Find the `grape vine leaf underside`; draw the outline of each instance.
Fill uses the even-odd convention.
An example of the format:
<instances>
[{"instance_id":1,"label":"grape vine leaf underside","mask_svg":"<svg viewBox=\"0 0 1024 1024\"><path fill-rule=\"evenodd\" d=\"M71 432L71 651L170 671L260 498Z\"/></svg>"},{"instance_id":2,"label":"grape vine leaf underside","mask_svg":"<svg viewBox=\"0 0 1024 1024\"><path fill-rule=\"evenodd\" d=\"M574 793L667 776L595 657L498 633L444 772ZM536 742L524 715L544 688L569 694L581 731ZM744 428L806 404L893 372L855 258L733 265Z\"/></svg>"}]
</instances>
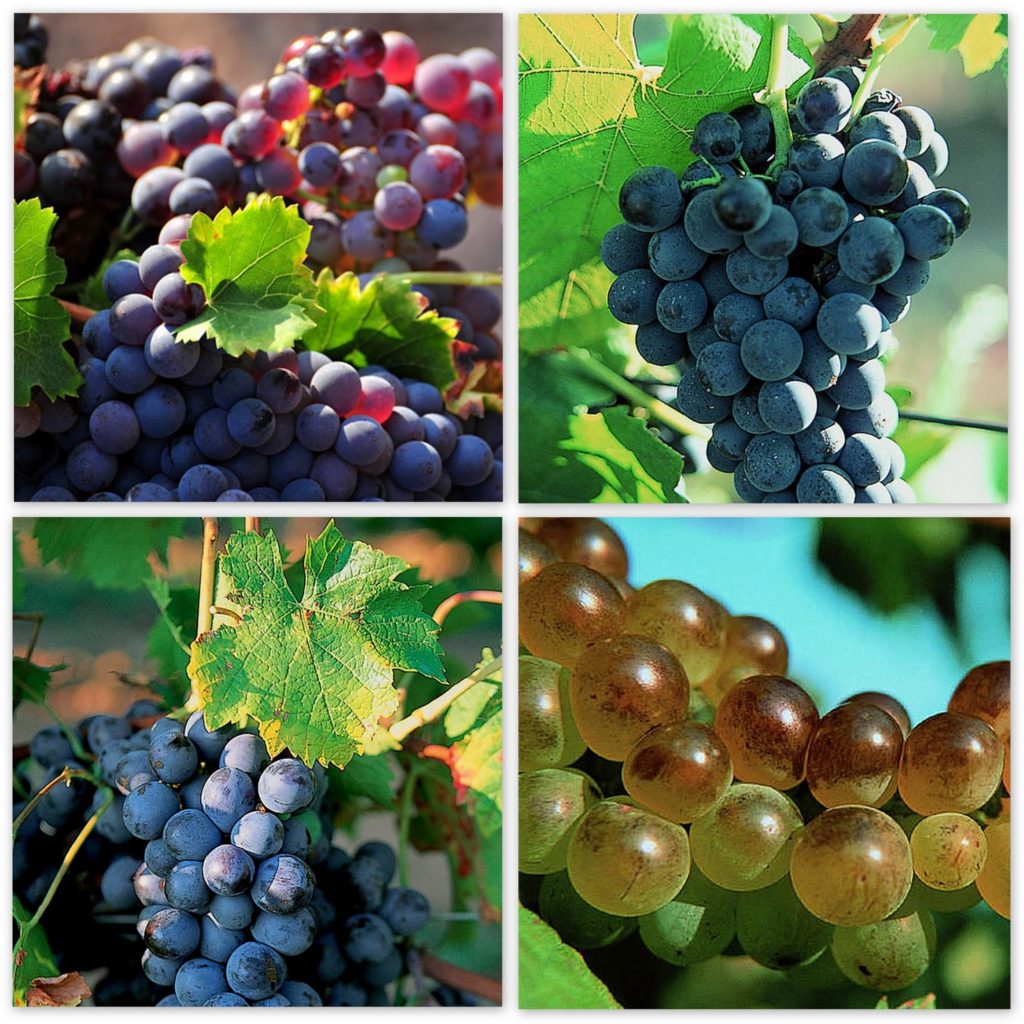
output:
<instances>
[{"instance_id":1,"label":"grape vine leaf underside","mask_svg":"<svg viewBox=\"0 0 1024 1024\"><path fill-rule=\"evenodd\" d=\"M312 273L304 264L310 229L295 206L287 207L282 198L263 195L236 212L223 208L213 220L203 213L194 214L187 239L180 245L186 261L180 273L189 281L202 285L208 304L200 316L177 330L176 337L182 341L197 341L207 336L215 339L220 348L235 356L254 350L278 351L292 346L316 325L311 317L316 311Z\"/></svg>"},{"instance_id":2,"label":"grape vine leaf underside","mask_svg":"<svg viewBox=\"0 0 1024 1024\"><path fill-rule=\"evenodd\" d=\"M53 289L65 281L66 267L49 243L57 218L52 209L42 207L38 198L16 203L14 214L14 400L16 405L28 405L33 387L38 387L51 398L74 394L82 380L73 359L63 346L70 336L70 316L52 295Z\"/></svg>"},{"instance_id":3,"label":"grape vine leaf underside","mask_svg":"<svg viewBox=\"0 0 1024 1024\"><path fill-rule=\"evenodd\" d=\"M316 303L321 311L314 314L317 326L303 337L304 346L359 365L382 364L399 375L412 376L444 389L456 379L457 372L453 349L458 322L426 309L426 299L395 278L375 277L362 290L356 274L346 273L337 278L325 268L316 279Z\"/></svg>"},{"instance_id":4,"label":"grape vine leaf underside","mask_svg":"<svg viewBox=\"0 0 1024 1024\"><path fill-rule=\"evenodd\" d=\"M400 697L394 685L394 669L413 671L443 680L436 622L423 610L419 599L426 588L411 588L395 579L408 565L363 543L346 540L331 521L317 538L308 540L304 559L305 579L303 595L297 598L286 583L279 544L273 534L233 534L218 562L217 603L232 609L240 617L221 616L222 625L193 642L189 671L211 728L253 717L272 755L286 748L308 763L319 760L345 766L379 730L379 721L396 713Z\"/></svg>"},{"instance_id":5,"label":"grape vine leaf underside","mask_svg":"<svg viewBox=\"0 0 1024 1024\"><path fill-rule=\"evenodd\" d=\"M764 15L682 15L673 19L664 69L644 68L637 55L633 35L633 15L531 15L520 18L520 192L520 345L525 352L560 346L585 346L598 339L613 322L604 304L612 277L598 258L601 238L619 218L617 200L620 184L638 167L661 163L681 172L694 158L689 149L693 126L705 113L739 107L766 85L772 20ZM808 73L812 60L803 42L792 32L784 78L790 86Z\"/></svg>"},{"instance_id":6,"label":"grape vine leaf underside","mask_svg":"<svg viewBox=\"0 0 1024 1024\"><path fill-rule=\"evenodd\" d=\"M33 532L42 563L57 561L71 578L86 581L98 589L129 590L144 584L153 576L152 558L165 565L169 538L180 536L182 520L177 518L81 518L36 519Z\"/></svg>"},{"instance_id":7,"label":"grape vine leaf underside","mask_svg":"<svg viewBox=\"0 0 1024 1024\"><path fill-rule=\"evenodd\" d=\"M589 969L581 955L563 942L555 931L535 914L520 906L518 925L519 949L519 1004L521 1009L617 1009L621 1007L606 987Z\"/></svg>"}]
</instances>

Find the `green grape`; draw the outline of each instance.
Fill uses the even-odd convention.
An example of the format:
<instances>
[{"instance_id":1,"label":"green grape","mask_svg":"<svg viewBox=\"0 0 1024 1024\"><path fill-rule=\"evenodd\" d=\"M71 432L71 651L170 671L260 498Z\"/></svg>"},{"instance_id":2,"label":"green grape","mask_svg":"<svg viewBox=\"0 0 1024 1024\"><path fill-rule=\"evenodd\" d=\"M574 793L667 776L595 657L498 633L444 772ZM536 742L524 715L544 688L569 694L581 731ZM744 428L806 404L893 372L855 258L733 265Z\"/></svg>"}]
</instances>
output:
<instances>
[{"instance_id":1,"label":"green grape","mask_svg":"<svg viewBox=\"0 0 1024 1024\"><path fill-rule=\"evenodd\" d=\"M910 985L921 976L931 963L936 949L936 932L932 915L926 911L856 927L836 927L830 947L836 963L847 978L860 986L881 991L895 991Z\"/></svg>"},{"instance_id":2,"label":"green grape","mask_svg":"<svg viewBox=\"0 0 1024 1024\"><path fill-rule=\"evenodd\" d=\"M676 657L662 644L641 636L624 635L592 645L580 655L572 671L569 689L573 717L587 746L601 757L616 761L623 760L635 742L654 726L685 717L688 709L689 687L686 674Z\"/></svg>"},{"instance_id":3,"label":"green grape","mask_svg":"<svg viewBox=\"0 0 1024 1024\"><path fill-rule=\"evenodd\" d=\"M544 567L559 560L546 544L532 533L520 527L519 531L518 562L518 579L521 584L537 575Z\"/></svg>"},{"instance_id":4,"label":"green grape","mask_svg":"<svg viewBox=\"0 0 1024 1024\"><path fill-rule=\"evenodd\" d=\"M557 663L529 656L520 656L519 661L519 720L518 751L520 772L547 768L560 767L570 764L583 754L585 746L573 719L568 700L569 672Z\"/></svg>"},{"instance_id":5,"label":"green grape","mask_svg":"<svg viewBox=\"0 0 1024 1024\"><path fill-rule=\"evenodd\" d=\"M985 831L988 854L984 865L977 879L977 888L988 906L1001 916L1009 920L1011 908L1011 872L1010 849L1011 830L1009 820L989 825Z\"/></svg>"},{"instance_id":6,"label":"green grape","mask_svg":"<svg viewBox=\"0 0 1024 1024\"><path fill-rule=\"evenodd\" d=\"M583 773L570 769L544 769L519 775L519 871L530 874L545 874L564 869L566 862L566 855L573 827L588 808L601 798L595 782Z\"/></svg>"},{"instance_id":7,"label":"green grape","mask_svg":"<svg viewBox=\"0 0 1024 1024\"><path fill-rule=\"evenodd\" d=\"M604 800L592 806L579 823L572 836L567 857L569 876L578 893L591 905L610 914L633 917L651 913L671 900L684 885L690 869L690 853L687 835L683 828L620 800Z\"/></svg>"},{"instance_id":8,"label":"green grape","mask_svg":"<svg viewBox=\"0 0 1024 1024\"><path fill-rule=\"evenodd\" d=\"M695 867L684 886L674 899L639 921L640 937L649 951L658 958L678 966L689 966L709 959L722 953L731 943L736 933L736 895L712 883Z\"/></svg>"},{"instance_id":9,"label":"green grape","mask_svg":"<svg viewBox=\"0 0 1024 1024\"><path fill-rule=\"evenodd\" d=\"M919 878L915 877L908 895L899 908L893 913L892 917L899 917L923 910L939 913L959 913L978 904L981 899L977 886L973 883L957 890L941 890L925 885Z\"/></svg>"},{"instance_id":10,"label":"green grape","mask_svg":"<svg viewBox=\"0 0 1024 1024\"><path fill-rule=\"evenodd\" d=\"M636 918L618 916L606 913L590 905L577 893L570 880L566 870L544 876L541 882L539 896L539 911L541 916L557 931L564 942L578 950L587 950L603 948L620 941L636 931Z\"/></svg>"},{"instance_id":11,"label":"green grape","mask_svg":"<svg viewBox=\"0 0 1024 1024\"><path fill-rule=\"evenodd\" d=\"M676 822L688 823L710 810L725 793L732 781L732 765L728 751L712 728L697 722L683 721L658 726L641 737L630 750L623 765L622 776L626 790L638 804Z\"/></svg>"},{"instance_id":12,"label":"green grape","mask_svg":"<svg viewBox=\"0 0 1024 1024\"><path fill-rule=\"evenodd\" d=\"M902 829L893 819L879 810L864 806L842 806L828 809L808 824L796 841L790 865L790 874L795 892L807 909L821 919L845 927L867 925L883 920L901 905L909 892L913 876L910 844Z\"/></svg>"},{"instance_id":13,"label":"green grape","mask_svg":"<svg viewBox=\"0 0 1024 1024\"><path fill-rule=\"evenodd\" d=\"M631 595L627 601L624 632L646 636L666 646L680 660L693 686L701 686L712 677L722 658L728 613L718 602L690 584L674 580L660 580L648 584Z\"/></svg>"},{"instance_id":14,"label":"green grape","mask_svg":"<svg viewBox=\"0 0 1024 1024\"><path fill-rule=\"evenodd\" d=\"M983 830L974 820L962 814L946 813L926 817L919 822L911 834L910 841L915 873L920 880L932 888L943 890L958 890L974 882L983 868L987 853L987 841Z\"/></svg>"},{"instance_id":15,"label":"green grape","mask_svg":"<svg viewBox=\"0 0 1024 1024\"><path fill-rule=\"evenodd\" d=\"M530 653L571 667L588 645L616 635L621 631L625 602L617 589L606 577L584 566L568 563L554 563L543 568L519 587L519 622L520 640Z\"/></svg>"},{"instance_id":16,"label":"green grape","mask_svg":"<svg viewBox=\"0 0 1024 1024\"><path fill-rule=\"evenodd\" d=\"M771 788L750 784L738 784L731 787L712 809L693 822L690 833L691 849L695 863L708 878L721 887L735 891L753 891L775 883L787 873L793 843L803 823L799 810L787 796Z\"/></svg>"},{"instance_id":17,"label":"green grape","mask_svg":"<svg viewBox=\"0 0 1024 1024\"><path fill-rule=\"evenodd\" d=\"M787 876L772 885L753 893L744 893L738 898L736 910L736 930L738 940L745 953L757 962L773 970L786 970L813 961L827 948L833 928L809 912L796 896Z\"/></svg>"}]
</instances>

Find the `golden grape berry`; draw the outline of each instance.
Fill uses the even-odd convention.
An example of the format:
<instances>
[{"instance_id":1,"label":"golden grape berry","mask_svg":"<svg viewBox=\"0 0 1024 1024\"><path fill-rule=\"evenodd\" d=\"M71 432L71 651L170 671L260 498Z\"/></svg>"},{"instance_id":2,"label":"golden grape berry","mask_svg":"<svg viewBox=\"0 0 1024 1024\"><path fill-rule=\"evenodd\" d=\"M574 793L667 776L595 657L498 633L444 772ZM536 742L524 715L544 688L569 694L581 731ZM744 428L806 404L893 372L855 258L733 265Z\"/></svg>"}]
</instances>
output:
<instances>
[{"instance_id":1,"label":"golden grape berry","mask_svg":"<svg viewBox=\"0 0 1024 1024\"><path fill-rule=\"evenodd\" d=\"M519 602L519 620L520 640L531 654L571 666L588 645L618 634L621 630L625 602L614 586L602 575L585 567L569 563L557 563L546 567L520 587Z\"/></svg>"},{"instance_id":2,"label":"golden grape berry","mask_svg":"<svg viewBox=\"0 0 1024 1024\"><path fill-rule=\"evenodd\" d=\"M518 744L519 770L524 771L565 766L576 760L585 751L585 745L573 720L568 697L569 670L554 662L524 655L519 658L519 723Z\"/></svg>"},{"instance_id":3,"label":"golden grape berry","mask_svg":"<svg viewBox=\"0 0 1024 1024\"><path fill-rule=\"evenodd\" d=\"M665 645L681 662L693 686L701 686L711 677L719 665L724 647L727 612L718 602L690 584L673 580L661 580L650 583L634 592L627 602L624 631L649 637Z\"/></svg>"},{"instance_id":4,"label":"golden grape berry","mask_svg":"<svg viewBox=\"0 0 1024 1024\"><path fill-rule=\"evenodd\" d=\"M745 678L756 675L785 675L788 668L788 646L782 633L771 622L755 616L741 615L727 618L722 658L714 675L704 683L702 689L712 704L717 704L733 685Z\"/></svg>"},{"instance_id":5,"label":"golden grape berry","mask_svg":"<svg viewBox=\"0 0 1024 1024\"><path fill-rule=\"evenodd\" d=\"M769 787L747 784L738 784L732 786L712 809L694 821L690 830L691 849L695 864L715 884L733 891L750 891L766 887L784 876L789 867L789 860L793 842L803 823L799 810L787 796Z\"/></svg>"},{"instance_id":6,"label":"golden grape berry","mask_svg":"<svg viewBox=\"0 0 1024 1024\"><path fill-rule=\"evenodd\" d=\"M537 575L541 569L558 561L555 555L545 543L537 537L520 527L519 532L518 561L518 579L521 584Z\"/></svg>"},{"instance_id":7,"label":"golden grape berry","mask_svg":"<svg viewBox=\"0 0 1024 1024\"><path fill-rule=\"evenodd\" d=\"M803 779L806 754L812 733L818 721L818 713L813 701L796 683L779 676L756 676L741 681L731 688L719 705L715 719L715 729L730 751L736 777L743 781L783 789L790 789Z\"/></svg>"},{"instance_id":8,"label":"golden grape berry","mask_svg":"<svg viewBox=\"0 0 1024 1024\"><path fill-rule=\"evenodd\" d=\"M845 927L855 927L880 922L898 908L910 890L913 874L910 845L904 832L892 818L877 809L863 806L841 806L826 810L805 827L795 843L790 864L790 875L797 895L810 912L827 922Z\"/></svg>"},{"instance_id":9,"label":"golden grape berry","mask_svg":"<svg viewBox=\"0 0 1024 1024\"><path fill-rule=\"evenodd\" d=\"M914 871L918 878L931 888L943 890L959 890L975 881L984 865L987 853L987 843L983 829L972 818L956 813L943 813L926 817L917 824L910 837Z\"/></svg>"},{"instance_id":10,"label":"golden grape berry","mask_svg":"<svg viewBox=\"0 0 1024 1024\"><path fill-rule=\"evenodd\" d=\"M905 740L899 772L899 793L909 808L924 815L948 812L968 813L981 807L993 794L1000 781L1003 767L1003 746L989 725L977 718L953 712L944 712L928 718L915 727Z\"/></svg>"},{"instance_id":11,"label":"golden grape berry","mask_svg":"<svg viewBox=\"0 0 1024 1024\"><path fill-rule=\"evenodd\" d=\"M895 794L903 737L899 724L889 714L878 707L867 703L848 703L838 706L820 719L812 734L806 759L806 780L813 796L825 807L854 804L880 807Z\"/></svg>"},{"instance_id":12,"label":"golden grape berry","mask_svg":"<svg viewBox=\"0 0 1024 1024\"><path fill-rule=\"evenodd\" d=\"M948 710L980 718L992 727L1001 740L1008 743L1011 726L1010 661L998 661L979 665L969 671L957 686L948 704Z\"/></svg>"},{"instance_id":13,"label":"golden grape berry","mask_svg":"<svg viewBox=\"0 0 1024 1024\"><path fill-rule=\"evenodd\" d=\"M622 580L627 579L629 567L628 557L624 544L614 529L598 518L564 518L544 519L538 528L537 535L561 560L584 565L607 577Z\"/></svg>"},{"instance_id":14,"label":"golden grape berry","mask_svg":"<svg viewBox=\"0 0 1024 1024\"><path fill-rule=\"evenodd\" d=\"M616 800L602 800L586 813L573 834L568 851L568 868L570 880L582 898L598 909L610 914L633 917L650 913L672 900L686 881L690 868L690 851L686 831L681 827L628 803Z\"/></svg>"},{"instance_id":15,"label":"golden grape berry","mask_svg":"<svg viewBox=\"0 0 1024 1024\"><path fill-rule=\"evenodd\" d=\"M626 790L639 805L675 822L688 823L710 810L730 786L733 776L731 760L727 749L712 728L694 721L681 721L661 725L644 734L629 751L624 762L622 776Z\"/></svg>"},{"instance_id":16,"label":"golden grape berry","mask_svg":"<svg viewBox=\"0 0 1024 1024\"><path fill-rule=\"evenodd\" d=\"M623 635L593 645L583 652L572 671L569 688L573 716L580 733L588 747L600 756L615 761L623 760L631 747L641 736L656 725L684 718L688 711L689 689L686 673L672 653L658 642L641 636Z\"/></svg>"},{"instance_id":17,"label":"golden grape berry","mask_svg":"<svg viewBox=\"0 0 1024 1024\"><path fill-rule=\"evenodd\" d=\"M846 699L843 704L857 703L868 704L880 708L890 714L899 724L904 738L909 734L911 727L909 715L902 703L890 695L876 691L864 691Z\"/></svg>"},{"instance_id":18,"label":"golden grape berry","mask_svg":"<svg viewBox=\"0 0 1024 1024\"><path fill-rule=\"evenodd\" d=\"M976 883L981 896L991 909L1004 918L1010 920L1011 898L1011 829L1009 820L990 825L985 831L987 846L987 857Z\"/></svg>"},{"instance_id":19,"label":"golden grape berry","mask_svg":"<svg viewBox=\"0 0 1024 1024\"><path fill-rule=\"evenodd\" d=\"M569 769L544 769L519 775L519 870L528 874L546 874L565 868L567 850L574 825L584 813L601 795L595 783L584 773Z\"/></svg>"}]
</instances>

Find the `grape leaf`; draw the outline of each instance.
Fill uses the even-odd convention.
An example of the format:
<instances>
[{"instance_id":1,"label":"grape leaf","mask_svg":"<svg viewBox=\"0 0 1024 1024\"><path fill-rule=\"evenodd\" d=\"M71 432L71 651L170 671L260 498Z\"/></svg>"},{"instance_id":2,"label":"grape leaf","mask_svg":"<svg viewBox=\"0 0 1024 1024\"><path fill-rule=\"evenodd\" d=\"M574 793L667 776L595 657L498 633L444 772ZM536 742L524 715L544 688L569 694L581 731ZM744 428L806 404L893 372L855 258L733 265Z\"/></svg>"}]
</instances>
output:
<instances>
[{"instance_id":1,"label":"grape leaf","mask_svg":"<svg viewBox=\"0 0 1024 1024\"><path fill-rule=\"evenodd\" d=\"M386 276L373 278L362 290L356 274L346 273L337 278L326 268L316 278L316 302L321 312L315 313L316 327L303 336L304 347L329 353L335 358L344 359L357 365L382 364L396 374L413 376L445 390L459 375L455 357L454 339L458 331L458 322L427 309L427 300L403 282Z\"/></svg>"},{"instance_id":2,"label":"grape leaf","mask_svg":"<svg viewBox=\"0 0 1024 1024\"><path fill-rule=\"evenodd\" d=\"M185 678L190 655L189 641L195 632L199 596L198 589L193 587L170 587L165 579L151 578L145 581L145 585L156 603L159 615L146 637L146 650L148 655L155 660L159 675L165 679Z\"/></svg>"},{"instance_id":3,"label":"grape leaf","mask_svg":"<svg viewBox=\"0 0 1024 1024\"><path fill-rule=\"evenodd\" d=\"M665 163L679 172L695 158L688 150L694 124L706 113L733 108L747 101L767 83L771 20L769 16L687 15L673 19L664 69L643 67L633 42L633 16L591 15L539 15L520 18L520 344L523 351L543 350L558 345L588 345L613 323L604 302L612 277L598 257L601 238L619 218L617 200L619 185L639 166ZM792 86L808 73L812 62L803 42L790 32L790 52L783 79Z\"/></svg>"},{"instance_id":4,"label":"grape leaf","mask_svg":"<svg viewBox=\"0 0 1024 1024\"><path fill-rule=\"evenodd\" d=\"M14 656L12 671L14 708L18 707L23 699L36 704L44 704L52 675L66 668L65 664L44 667L34 663L23 657Z\"/></svg>"},{"instance_id":5,"label":"grape leaf","mask_svg":"<svg viewBox=\"0 0 1024 1024\"><path fill-rule=\"evenodd\" d=\"M966 77L973 78L996 67L1004 57L1008 47L1005 15L994 14L933 14L925 17L926 24L933 34L929 48L938 51L947 52L954 49L958 51L962 60Z\"/></svg>"},{"instance_id":6,"label":"grape leaf","mask_svg":"<svg viewBox=\"0 0 1024 1024\"><path fill-rule=\"evenodd\" d=\"M482 679L451 703L444 716L443 722L446 735L450 739L457 739L489 717L500 707L500 687L501 675L499 671ZM493 660L493 654L489 649L485 649L481 660L476 667L477 672Z\"/></svg>"},{"instance_id":7,"label":"grape leaf","mask_svg":"<svg viewBox=\"0 0 1024 1024\"><path fill-rule=\"evenodd\" d=\"M286 207L282 198L262 195L239 211L221 210L213 220L201 213L193 215L187 239L180 245L186 261L180 272L188 281L202 285L208 304L200 316L174 332L180 341L197 341L206 336L214 338L222 349L235 356L254 350L276 351L290 347L316 325L312 318L316 310L312 272L303 264L311 227L302 218L296 206Z\"/></svg>"},{"instance_id":8,"label":"grape leaf","mask_svg":"<svg viewBox=\"0 0 1024 1024\"><path fill-rule=\"evenodd\" d=\"M15 362L14 399L16 405L28 405L33 387L38 387L51 399L75 393L82 379L71 356L63 346L70 336L70 316L52 295L54 288L65 281L66 267L49 243L57 217L52 209L42 207L38 198L16 203L14 217L14 340Z\"/></svg>"},{"instance_id":9,"label":"grape leaf","mask_svg":"<svg viewBox=\"0 0 1024 1024\"><path fill-rule=\"evenodd\" d=\"M621 1007L600 979L592 973L581 955L563 942L555 931L534 913L520 905L518 923L519 953L519 1005L521 1009L617 1009Z\"/></svg>"},{"instance_id":10,"label":"grape leaf","mask_svg":"<svg viewBox=\"0 0 1024 1024\"><path fill-rule=\"evenodd\" d=\"M21 543L22 530L26 520L15 519L12 534L12 608L16 611L20 609L23 601L25 584L24 575L24 558Z\"/></svg>"},{"instance_id":11,"label":"grape leaf","mask_svg":"<svg viewBox=\"0 0 1024 1024\"><path fill-rule=\"evenodd\" d=\"M18 1006L28 1006L28 997L36 979L53 977L58 974L59 969L53 956L44 928L38 924L17 940L13 957L13 1005ZM19 926L24 927L32 918L32 912L23 905L16 894L13 898L12 915Z\"/></svg>"},{"instance_id":12,"label":"grape leaf","mask_svg":"<svg viewBox=\"0 0 1024 1024\"><path fill-rule=\"evenodd\" d=\"M144 584L152 577L151 557L166 565L168 540L172 537L180 536L182 521L176 518L64 518L36 519L33 531L43 565L56 560L71 577L87 581L99 589L129 590Z\"/></svg>"},{"instance_id":13,"label":"grape leaf","mask_svg":"<svg viewBox=\"0 0 1024 1024\"><path fill-rule=\"evenodd\" d=\"M309 764L318 759L345 767L379 729L379 720L394 714L400 703L393 676L395 668L415 671L434 678L443 678L436 624L419 604L424 588L411 588L395 578L409 567L402 560L342 537L332 520L317 538L306 540L304 593L297 599L285 581L279 547L275 535L233 534L218 562L218 593L225 595L241 618L201 636L193 645L189 671L209 723L214 728L252 716L272 755L286 747Z\"/></svg>"},{"instance_id":14,"label":"grape leaf","mask_svg":"<svg viewBox=\"0 0 1024 1024\"><path fill-rule=\"evenodd\" d=\"M363 755L352 759L343 770L330 772L330 787L332 795L344 804L356 798L364 798L383 809L392 809L394 805L394 774L391 760L386 756L369 756Z\"/></svg>"}]
</instances>

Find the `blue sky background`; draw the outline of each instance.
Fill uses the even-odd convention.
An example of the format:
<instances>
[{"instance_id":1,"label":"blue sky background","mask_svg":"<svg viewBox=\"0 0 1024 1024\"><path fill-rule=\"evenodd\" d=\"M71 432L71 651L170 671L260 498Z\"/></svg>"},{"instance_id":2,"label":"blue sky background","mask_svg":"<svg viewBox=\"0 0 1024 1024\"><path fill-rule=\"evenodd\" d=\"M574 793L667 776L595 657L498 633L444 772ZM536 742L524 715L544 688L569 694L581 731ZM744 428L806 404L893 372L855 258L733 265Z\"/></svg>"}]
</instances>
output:
<instances>
[{"instance_id":1,"label":"blue sky background","mask_svg":"<svg viewBox=\"0 0 1024 1024\"><path fill-rule=\"evenodd\" d=\"M790 653L790 676L809 689L823 712L856 691L883 690L903 701L914 723L945 708L950 693L967 669L978 662L1009 658L1009 579L1007 562L997 550L977 545L967 550L958 562L955 582L962 637L956 639L929 601L906 607L887 616L864 604L858 595L836 584L815 558L818 520L807 518L642 518L607 519L623 538L631 559L630 582L637 586L663 577L682 579L710 593L735 614L755 614L775 622L786 635ZM861 520L864 530L880 527L880 520Z\"/></svg>"}]
</instances>

